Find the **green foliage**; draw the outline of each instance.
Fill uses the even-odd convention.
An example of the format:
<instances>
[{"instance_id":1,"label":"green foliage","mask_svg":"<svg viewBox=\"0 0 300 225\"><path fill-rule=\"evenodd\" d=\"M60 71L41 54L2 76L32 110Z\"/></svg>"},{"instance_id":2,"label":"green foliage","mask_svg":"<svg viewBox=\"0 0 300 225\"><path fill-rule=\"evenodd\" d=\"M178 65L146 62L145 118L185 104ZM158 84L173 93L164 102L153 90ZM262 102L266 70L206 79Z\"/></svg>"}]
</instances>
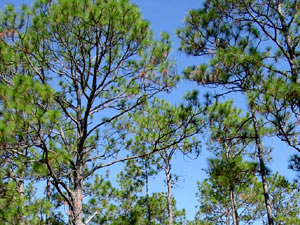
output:
<instances>
[{"instance_id":1,"label":"green foliage","mask_svg":"<svg viewBox=\"0 0 300 225\"><path fill-rule=\"evenodd\" d=\"M299 47L298 43L299 35L299 2L294 0L286 1L223 1L205 1L200 9L190 11L185 20L185 27L178 30L178 36L181 40L180 50L190 55L205 56L211 56L210 64L191 67L186 69L185 74L188 79L194 80L201 84L209 84L215 86L221 85L231 92L240 91L247 95L250 106L264 115L273 127L273 131L277 134L279 138L287 143L299 152L299 132L297 124L299 107L298 99L299 84L298 80L299 72Z\"/></svg>"},{"instance_id":2,"label":"green foliage","mask_svg":"<svg viewBox=\"0 0 300 225\"><path fill-rule=\"evenodd\" d=\"M160 192L158 193L153 193L150 197L150 203L151 211L153 219L153 225L166 224L168 224L168 219L167 202L166 193ZM180 210L176 208L176 202L175 198L172 198L172 203L173 217L174 221L173 222L174 225L181 225L186 224L186 222L185 209Z\"/></svg>"},{"instance_id":3,"label":"green foliage","mask_svg":"<svg viewBox=\"0 0 300 225\"><path fill-rule=\"evenodd\" d=\"M174 224L186 224L185 210L177 210L175 199L163 192L148 194L148 178L164 168L168 185L172 183L171 164L172 158L179 149L184 154L198 156L200 149L199 135L206 125L202 113L206 116L210 129L209 149L217 157L209 160L208 178L198 185L199 210L194 224L221 224L229 220L234 211L232 193L236 201L240 221L249 223L260 217L265 220L266 214L263 203L262 183L256 181L255 172L267 171L263 162L258 170L257 164L248 162L245 157L252 143L260 145L261 136L275 133L284 141L299 151L299 64L299 32L300 18L298 1L243 1L219 0L205 1L201 9L190 11L185 20L185 27L178 30L178 36L181 40L180 50L190 55L211 57L209 63L186 68L184 72L187 78L201 84L226 87L229 92L241 91L246 94L251 114L243 113L230 102L209 105L208 100L205 110L201 107L196 92L185 94L186 104L174 106L153 96L174 87L180 79L175 71L174 62L168 60L171 44L169 35L163 32L159 41L154 40L148 22L144 20L137 7L128 0L60 0L54 1L38 0L30 7L23 5L19 11L9 4L0 14L0 179L0 224L43 224L47 218L49 224L64 224L62 213L54 209L60 207L67 211L69 223L80 224L96 212L90 224L148 224L149 208L151 213L151 224L167 224L171 207L174 215ZM299 224L299 197L296 186L277 174L268 178L273 213L277 224ZM111 182L107 176L93 175L102 168L124 161L128 161L117 177L117 186ZM47 178L48 188L45 199L35 199L35 182L42 182ZM259 112L272 125L265 127L265 120L255 118ZM293 165L297 170L299 162L295 156ZM263 155L260 160L267 158L266 151ZM142 194L146 185L146 197Z\"/></svg>"},{"instance_id":4,"label":"green foliage","mask_svg":"<svg viewBox=\"0 0 300 225\"><path fill-rule=\"evenodd\" d=\"M54 1L36 0L31 7L23 6L19 11L8 5L0 14L0 39L1 81L0 94L1 108L0 131L1 147L5 148L8 154L17 155L21 166L23 162L32 163L28 168L38 180L50 175L51 183L56 189L54 200L59 207L63 199L70 209L70 220L80 218L75 211L81 203L74 199L82 200L82 196L74 196L74 189L79 188L85 196L85 190L81 188L92 174L103 166L103 162L110 159L113 161L122 148L118 139L110 129L105 130L113 121L133 110L161 91L168 91L175 86L179 79L174 70L174 63L167 59L171 48L168 34L162 34L160 41L154 40L148 22L143 19L137 7L126 0L69 1L63 0Z\"/></svg>"},{"instance_id":5,"label":"green foliage","mask_svg":"<svg viewBox=\"0 0 300 225\"><path fill-rule=\"evenodd\" d=\"M209 178L198 184L199 191L197 195L200 205L194 222L190 224L215 224L217 223L224 224L220 221L226 221L226 215L231 218L231 210L230 201L228 193L228 188L226 191L226 183L222 177L216 176L209 176ZM271 197L272 209L275 212L274 217L277 224L299 224L299 193L296 184L290 182L285 178L276 173L268 178L269 192ZM258 181L255 177L252 177L251 181L247 181L241 185L237 186L237 193L238 205L243 212L240 216L240 219L246 221L252 221L261 220L266 221L266 213L264 207L263 195L262 188L262 183Z\"/></svg>"},{"instance_id":6,"label":"green foliage","mask_svg":"<svg viewBox=\"0 0 300 225\"><path fill-rule=\"evenodd\" d=\"M247 98L247 105L251 113L240 120L235 117L239 112L227 109L230 104L221 104L216 113L212 110L210 119L215 120L212 124L212 142L223 148L228 148L236 154L255 140L260 167L259 171L264 183L263 187L266 205L270 205L267 198L271 198L266 189L268 185L265 180L267 175L266 167L264 161L268 159L268 152L262 148L262 140L264 136L275 134L289 145L299 151L299 128L298 124L299 108L298 96L299 86L299 1L249 1L213 0L204 2L200 9L190 11L185 20L185 26L177 31L178 36L181 41L180 50L189 55L210 57L209 63L186 68L184 72L187 79L194 80L199 84L213 87L222 86L222 92L218 96L233 92L242 92ZM276 209L272 209L274 216L268 210L268 224L274 224L271 217L275 216ZM218 147L214 152L220 152Z\"/></svg>"},{"instance_id":7,"label":"green foliage","mask_svg":"<svg viewBox=\"0 0 300 225\"><path fill-rule=\"evenodd\" d=\"M296 183L292 183L288 181L285 177L281 176L276 172L272 177L270 177L268 181L269 182L271 197L272 195L272 201L275 214L275 221L279 224L296 224L300 223L300 219L299 217L300 213L299 200L299 192Z\"/></svg>"},{"instance_id":8,"label":"green foliage","mask_svg":"<svg viewBox=\"0 0 300 225\"><path fill-rule=\"evenodd\" d=\"M241 155L233 159L222 159L224 160L216 159L209 159L209 167L207 171L209 178L200 183L198 181L198 189L199 191L196 195L200 204L199 209L195 218L196 224L200 223L210 222L215 224L218 223L225 224L226 219L230 221L233 213L232 204L230 196L231 191L233 192L237 202L236 204L239 214L239 218L241 222L246 222L255 221L259 216L255 210L254 205L257 199L256 190L253 186L252 183L256 181L255 173L256 169L256 164L245 161L242 160ZM225 223L221 223L222 220ZM251 196L250 198L246 196Z\"/></svg>"},{"instance_id":9,"label":"green foliage","mask_svg":"<svg viewBox=\"0 0 300 225\"><path fill-rule=\"evenodd\" d=\"M84 210L87 215L97 211L99 212L92 220L91 224L112 224L116 225L121 224L147 224L147 201L146 196L143 195L144 179L143 168L139 166L133 161L127 161L126 166L117 176L117 186L114 187L108 179L109 177L109 173L102 177L96 176L92 183L88 184L86 187L91 196L87 204L84 205ZM166 193L158 192L160 193L154 193L149 196L149 200L151 212L152 222L153 225L166 224L168 220L167 202ZM173 197L172 204L174 212L174 224L185 224L185 210L176 210L176 202Z\"/></svg>"},{"instance_id":10,"label":"green foliage","mask_svg":"<svg viewBox=\"0 0 300 225\"><path fill-rule=\"evenodd\" d=\"M161 150L174 149L180 150L185 153L195 153L196 155L200 147L200 141L192 137L201 132L204 125L202 118L200 116L202 109L195 107L181 105L177 107L171 105L164 100L155 99L150 103L146 102L137 110L129 114L128 117L116 122L113 126L120 131L117 131L122 134L129 133L129 140L125 141L132 146L133 152L144 154L153 152L157 152ZM130 136L134 134L134 138Z\"/></svg>"},{"instance_id":11,"label":"green foliage","mask_svg":"<svg viewBox=\"0 0 300 225\"><path fill-rule=\"evenodd\" d=\"M208 180L204 180L204 181L200 183L199 181L198 185L198 189L199 191L196 196L197 196L199 200L200 206L195 218L196 223L194 224L215 224L220 222L221 221L226 221L226 217L230 217L230 209L228 197L227 193L220 192L219 190L214 190L212 185L210 184Z\"/></svg>"},{"instance_id":12,"label":"green foliage","mask_svg":"<svg viewBox=\"0 0 300 225\"><path fill-rule=\"evenodd\" d=\"M257 164L243 161L241 156L234 157L236 158L226 160L212 159L209 160L209 166L208 173L210 177L213 177L215 186L219 186L220 188L229 189L231 185L242 189L249 185L254 175L257 170Z\"/></svg>"},{"instance_id":13,"label":"green foliage","mask_svg":"<svg viewBox=\"0 0 300 225\"><path fill-rule=\"evenodd\" d=\"M217 102L207 108L207 120L209 120L209 127L211 134L210 139L208 143L209 148L215 155L227 157L226 154L230 150L231 158L247 150L246 148L254 141L250 138L253 136L251 129L251 125L250 116L248 112L245 116L242 116L242 110L237 108L233 106L233 101L227 101L223 103Z\"/></svg>"},{"instance_id":14,"label":"green foliage","mask_svg":"<svg viewBox=\"0 0 300 225\"><path fill-rule=\"evenodd\" d=\"M12 80L11 85L1 84L0 89L0 97L2 104L0 125L1 123L1 141L9 143L20 141L28 135L39 136L39 130L35 129L42 129L42 124L44 129L52 129L56 125L56 121L60 119L60 113L57 111L50 108L50 106L53 102L54 95L54 91L48 86L35 81L29 76L16 75ZM17 135L19 138L15 139Z\"/></svg>"},{"instance_id":15,"label":"green foliage","mask_svg":"<svg viewBox=\"0 0 300 225\"><path fill-rule=\"evenodd\" d=\"M20 224L21 217L26 224L30 224L37 225L43 223L44 225L43 219L39 216L45 215L50 213L51 203L45 199L41 199L34 197L36 195L36 191L34 187L30 184L25 186L25 195L20 197L20 193L17 192L17 183L11 179L6 179L5 182L2 176L0 186L1 191L0 200L0 220L1 224L9 225L14 224Z\"/></svg>"}]
</instances>

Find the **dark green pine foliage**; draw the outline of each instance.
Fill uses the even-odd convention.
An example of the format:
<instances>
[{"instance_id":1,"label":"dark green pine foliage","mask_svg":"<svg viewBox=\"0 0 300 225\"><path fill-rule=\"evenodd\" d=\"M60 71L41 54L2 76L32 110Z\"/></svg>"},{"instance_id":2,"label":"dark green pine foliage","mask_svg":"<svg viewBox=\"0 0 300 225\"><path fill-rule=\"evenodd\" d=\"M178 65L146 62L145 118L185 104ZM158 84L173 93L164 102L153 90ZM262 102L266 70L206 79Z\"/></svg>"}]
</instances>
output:
<instances>
[{"instance_id":1,"label":"dark green pine foliage","mask_svg":"<svg viewBox=\"0 0 300 225\"><path fill-rule=\"evenodd\" d=\"M228 190L222 186L218 185L225 180L221 178L214 179L211 175L208 179L198 183L198 190L197 197L199 202L198 211L194 221L190 221L189 224L193 225L220 224L232 224L232 220L230 220L231 212L230 200L228 196ZM272 196L272 211L274 212L275 224L299 224L299 193L296 183L289 182L287 179L277 173L276 173L267 178L270 196ZM241 221L240 224L247 224L254 221L266 224L268 220L264 204L264 198L262 188L262 184L259 180L255 178L251 180L251 184L245 183L243 188L237 188L242 191L238 195L238 202L239 206L248 206L241 210L244 214L244 221Z\"/></svg>"},{"instance_id":2,"label":"dark green pine foliage","mask_svg":"<svg viewBox=\"0 0 300 225\"><path fill-rule=\"evenodd\" d=\"M299 182L300 176L300 156L299 154L295 154L291 156L289 162L289 169L291 169L296 172L296 174L297 178L295 180L298 184L299 187L300 181Z\"/></svg>"},{"instance_id":3,"label":"dark green pine foliage","mask_svg":"<svg viewBox=\"0 0 300 225\"><path fill-rule=\"evenodd\" d=\"M220 224L230 224L231 220L231 214L230 203L228 197L228 193L215 189L208 179L203 181L198 183L198 191L196 195L198 199L199 205L197 206L198 210L195 216L194 221L190 221L190 224L200 225L209 224L207 225Z\"/></svg>"},{"instance_id":4,"label":"dark green pine foliage","mask_svg":"<svg viewBox=\"0 0 300 225\"><path fill-rule=\"evenodd\" d=\"M85 188L90 197L87 202L83 204L83 209L84 213L88 215L92 212L96 213L94 217L90 220L89 224L109 224L116 220L117 208L118 201L117 200L118 192L118 188L114 187L109 178L109 174L108 170L104 176L97 175L94 176L93 181L86 183Z\"/></svg>"},{"instance_id":5,"label":"dark green pine foliage","mask_svg":"<svg viewBox=\"0 0 300 225\"><path fill-rule=\"evenodd\" d=\"M261 221L264 225L268 220L268 215L264 203L264 194L263 183L258 181L256 175L260 169L259 164L246 161L242 159L246 157L253 157L251 149L255 141L252 136L254 132L250 115L240 116L242 111L232 106L232 101L221 103L216 103L208 108L208 115L210 123L210 132L211 136L208 142L208 148L217 158L209 159L209 163L207 171L208 178L198 184L199 191L197 195L200 205L195 220L190 222L190 224L246 224ZM269 189L270 203L274 218L274 222L278 224L295 224L299 223L299 214L297 186L296 183L291 183L277 173L267 176L266 181Z\"/></svg>"},{"instance_id":6,"label":"dark green pine foliage","mask_svg":"<svg viewBox=\"0 0 300 225\"><path fill-rule=\"evenodd\" d=\"M16 191L18 190L17 182L13 179L3 178L1 176L0 191L1 189L0 200L0 220L1 224L6 225L17 224L15 225L26 224L32 224L34 225L45 224L45 221L40 216L45 216L50 214L51 204L44 198L38 198L34 196L37 194L36 188L32 185L25 185L24 190L24 194L20 195L20 192Z\"/></svg>"},{"instance_id":7,"label":"dark green pine foliage","mask_svg":"<svg viewBox=\"0 0 300 225\"><path fill-rule=\"evenodd\" d=\"M116 218L114 223L119 225L124 224L142 224L144 220L144 215L143 215L141 206L138 203L139 195L143 190L144 183L142 166L140 167L133 161L127 161L124 171L125 172L121 171L117 176L117 180L119 187L117 198L120 205L117 206L117 211Z\"/></svg>"},{"instance_id":8,"label":"dark green pine foliage","mask_svg":"<svg viewBox=\"0 0 300 225\"><path fill-rule=\"evenodd\" d=\"M156 193L156 192L149 197L151 213L152 213L152 217L153 219L151 223L153 225L168 224L169 220L168 204L169 204L167 200L167 193L165 192L160 192ZM184 209L179 210L177 207L176 200L174 197L172 197L171 204L173 215L173 224L176 225L183 225L187 223L186 216L186 210ZM144 223L147 224L149 223Z\"/></svg>"},{"instance_id":9,"label":"dark green pine foliage","mask_svg":"<svg viewBox=\"0 0 300 225\"><path fill-rule=\"evenodd\" d=\"M186 18L186 26L178 31L178 35L181 40L181 50L189 54L200 56L205 55L213 57L208 65L200 65L186 70L187 77L200 83L205 84L223 85L230 91L237 91L248 92L256 97L256 104L260 104L260 111L265 113L266 118L275 126L277 135L288 144L298 150L298 141L297 116L299 112L298 106L299 74L299 10L299 1L243 1L235 2L225 0L221 1L206 1L200 10L192 10Z\"/></svg>"},{"instance_id":10,"label":"dark green pine foliage","mask_svg":"<svg viewBox=\"0 0 300 225\"><path fill-rule=\"evenodd\" d=\"M299 26L299 2L291 0L287 1L239 1L235 2L227 0L220 1L206 1L200 9L191 10L185 20L186 26L178 30L178 36L181 40L181 45L180 49L188 54L198 56L211 56L212 58L208 66L204 64L196 68L189 68L187 71L187 76L201 83L221 84L225 85L229 88L246 90L254 85L258 85L262 84L261 78L287 78L287 83L291 83L297 80L299 72L297 55L299 50L298 41L299 36L298 32ZM271 87L274 84L268 82Z\"/></svg>"}]
</instances>

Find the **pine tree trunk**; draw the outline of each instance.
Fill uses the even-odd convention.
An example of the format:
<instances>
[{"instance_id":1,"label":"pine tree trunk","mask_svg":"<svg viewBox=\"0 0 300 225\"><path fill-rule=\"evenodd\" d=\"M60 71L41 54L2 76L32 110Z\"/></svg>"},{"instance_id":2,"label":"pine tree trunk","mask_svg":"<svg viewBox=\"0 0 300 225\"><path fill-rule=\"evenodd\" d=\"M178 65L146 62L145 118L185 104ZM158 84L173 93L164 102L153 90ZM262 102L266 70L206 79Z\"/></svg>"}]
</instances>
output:
<instances>
[{"instance_id":1,"label":"pine tree trunk","mask_svg":"<svg viewBox=\"0 0 300 225\"><path fill-rule=\"evenodd\" d=\"M237 207L235 195L235 189L233 185L230 185L230 194L231 204L232 212L233 224L235 225L239 225L239 218L238 216Z\"/></svg>"},{"instance_id":2,"label":"pine tree trunk","mask_svg":"<svg viewBox=\"0 0 300 225\"><path fill-rule=\"evenodd\" d=\"M226 225L230 225L230 217L229 208L226 203L225 213L226 217Z\"/></svg>"},{"instance_id":3,"label":"pine tree trunk","mask_svg":"<svg viewBox=\"0 0 300 225\"><path fill-rule=\"evenodd\" d=\"M146 187L146 197L147 213L147 224L150 225L151 225L151 211L149 197L149 182L148 178L149 179L148 171L149 167L148 164L148 160L146 157L145 162L145 174L146 172L145 176L146 184L145 183Z\"/></svg>"},{"instance_id":4,"label":"pine tree trunk","mask_svg":"<svg viewBox=\"0 0 300 225\"><path fill-rule=\"evenodd\" d=\"M47 177L46 190L46 195L47 201L50 201L50 194L51 196L50 187L50 177ZM45 225L50 225L50 219L48 214L46 214L46 220Z\"/></svg>"},{"instance_id":5,"label":"pine tree trunk","mask_svg":"<svg viewBox=\"0 0 300 225\"><path fill-rule=\"evenodd\" d=\"M168 225L173 225L173 218L172 201L172 189L171 178L169 166L168 164L165 169L166 177L167 181L168 193L167 197L168 205L168 212L169 216L168 221Z\"/></svg>"},{"instance_id":6,"label":"pine tree trunk","mask_svg":"<svg viewBox=\"0 0 300 225\"><path fill-rule=\"evenodd\" d=\"M25 188L24 183L24 172L21 172L19 176L19 178L17 184L17 189L19 196L20 199L23 199L24 197ZM21 212L19 213L18 218L18 224L21 225L25 225L25 220L24 216L22 212L22 209L20 209ZM18 206L21 207L23 206Z\"/></svg>"},{"instance_id":7,"label":"pine tree trunk","mask_svg":"<svg viewBox=\"0 0 300 225\"><path fill-rule=\"evenodd\" d=\"M261 147L262 146L258 147L258 153L260 169L260 174L263 186L263 190L265 202L266 207L267 211L268 221L269 225L274 225L274 220L272 214L271 202L270 199L269 194L268 185L266 181L266 176L265 165L262 152L261 151Z\"/></svg>"},{"instance_id":8,"label":"pine tree trunk","mask_svg":"<svg viewBox=\"0 0 300 225\"><path fill-rule=\"evenodd\" d=\"M268 224L270 225L274 225L274 219L272 213L271 203L269 194L268 185L266 179L266 167L263 156L263 149L259 133L258 129L256 115L252 108L251 110L252 118L255 134L255 138L257 149L257 153L259 160L259 165L260 167L259 171L261 178L263 187L263 191L266 209L267 211Z\"/></svg>"},{"instance_id":9,"label":"pine tree trunk","mask_svg":"<svg viewBox=\"0 0 300 225\"><path fill-rule=\"evenodd\" d=\"M72 211L73 222L72 220L73 225L84 225L82 219L82 189L79 185L79 187L76 187L73 193L73 197L74 201L73 206L73 213Z\"/></svg>"},{"instance_id":10,"label":"pine tree trunk","mask_svg":"<svg viewBox=\"0 0 300 225\"><path fill-rule=\"evenodd\" d=\"M78 163L77 168L74 174L74 190L72 193L72 204L73 208L71 213L72 217L72 225L84 225L83 221L82 208L82 199L83 201L82 186L81 167L80 163Z\"/></svg>"}]
</instances>

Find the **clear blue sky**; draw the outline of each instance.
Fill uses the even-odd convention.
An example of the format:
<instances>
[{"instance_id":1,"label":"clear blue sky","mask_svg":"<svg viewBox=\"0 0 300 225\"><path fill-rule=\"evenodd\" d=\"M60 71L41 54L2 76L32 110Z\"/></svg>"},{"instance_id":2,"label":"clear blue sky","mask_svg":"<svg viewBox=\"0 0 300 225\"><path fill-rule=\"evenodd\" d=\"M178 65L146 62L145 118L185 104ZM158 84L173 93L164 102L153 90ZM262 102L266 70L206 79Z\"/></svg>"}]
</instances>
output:
<instances>
[{"instance_id":1,"label":"clear blue sky","mask_svg":"<svg viewBox=\"0 0 300 225\"><path fill-rule=\"evenodd\" d=\"M145 19L150 22L156 36L158 37L160 32L169 32L172 38L174 45L172 55L176 59L178 66L178 72L181 73L184 67L191 64L196 64L200 62L197 58L188 57L177 51L178 45L178 41L175 34L176 29L183 26L183 20L185 15L187 15L188 10L200 7L202 0L188 0L184 1L172 0L133 0L133 3L139 6ZM187 218L192 219L196 213L195 206L197 202L195 198L195 194L197 190L196 182L203 179L205 175L202 169L206 166L206 159L208 155L204 149L199 158L195 160L185 159L179 154L174 161L174 171L180 178L178 185L174 188L174 195L177 201L178 208L186 208L187 212ZM289 155L295 152L282 143L275 139L266 141L267 145L274 147L273 156L273 160L269 166L272 168L273 172L277 171L291 179L293 178L294 174L289 170L287 170L287 162ZM195 88L204 93L206 90L200 88L186 81L180 84L178 88L167 97L172 102L176 100L181 99L185 92ZM166 188L163 183L163 177L159 177L152 181L152 191L166 191ZM0 8L2 8L5 4L10 3L17 5L23 3L30 4L33 0L0 0ZM244 100L239 96L234 96L240 103Z\"/></svg>"}]
</instances>

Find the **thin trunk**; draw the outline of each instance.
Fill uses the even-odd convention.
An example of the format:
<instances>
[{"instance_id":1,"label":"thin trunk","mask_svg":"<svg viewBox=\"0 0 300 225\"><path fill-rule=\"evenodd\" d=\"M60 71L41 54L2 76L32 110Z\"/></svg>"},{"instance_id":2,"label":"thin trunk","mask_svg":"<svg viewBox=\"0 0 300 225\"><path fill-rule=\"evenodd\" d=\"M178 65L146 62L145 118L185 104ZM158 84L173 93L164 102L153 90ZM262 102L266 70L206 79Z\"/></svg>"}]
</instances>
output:
<instances>
[{"instance_id":1,"label":"thin trunk","mask_svg":"<svg viewBox=\"0 0 300 225\"><path fill-rule=\"evenodd\" d=\"M231 184L230 187L230 198L231 202L232 214L233 224L235 225L239 225L239 220L238 216L236 200L235 193L235 189L234 184ZM227 144L225 143L224 142L225 146L226 156L226 160L231 160L232 157L230 155L230 150Z\"/></svg>"},{"instance_id":2,"label":"thin trunk","mask_svg":"<svg viewBox=\"0 0 300 225\"><path fill-rule=\"evenodd\" d=\"M19 196L20 199L23 199L24 197L25 188L24 183L24 172L22 172L19 174L19 178L17 182L17 189ZM18 216L18 224L21 225L25 225L25 220L24 216L22 212L23 208L22 206L18 206L20 207L20 212Z\"/></svg>"},{"instance_id":3,"label":"thin trunk","mask_svg":"<svg viewBox=\"0 0 300 225\"><path fill-rule=\"evenodd\" d=\"M87 128L87 122L86 118L82 115L82 94L83 92L81 88L77 73L72 74L74 82L74 86L76 91L77 105L76 113L77 125L77 151L76 168L74 172L74 190L72 194L73 206L73 210L72 214L73 218L72 225L84 225L82 215L82 202L83 198L82 191L82 180L81 173L83 160L84 144L86 136ZM90 98L87 103L90 104ZM90 109L87 109L86 114Z\"/></svg>"},{"instance_id":4,"label":"thin trunk","mask_svg":"<svg viewBox=\"0 0 300 225\"><path fill-rule=\"evenodd\" d=\"M46 191L46 195L47 201L50 201L51 190L50 189L50 177L47 177ZM46 214L46 223L44 224L49 225L50 225L50 219L48 214Z\"/></svg>"},{"instance_id":5,"label":"thin trunk","mask_svg":"<svg viewBox=\"0 0 300 225\"><path fill-rule=\"evenodd\" d=\"M87 122L84 118L82 114L82 101L81 103L82 97L82 90L78 81L78 75L79 74L75 73L73 78L75 78L74 81L75 88L76 92L77 103L76 118L79 123L77 123L77 130L78 128L77 137L77 151L76 168L74 172L74 190L72 194L73 206L73 210L72 214L73 218L73 225L84 225L82 215L82 202L83 198L82 191L82 180L81 173L83 160L84 144L86 136L87 126Z\"/></svg>"},{"instance_id":6,"label":"thin trunk","mask_svg":"<svg viewBox=\"0 0 300 225\"><path fill-rule=\"evenodd\" d=\"M145 183L146 187L146 197L147 213L147 224L150 225L151 225L151 211L149 197L149 179L148 181L149 177L148 172L149 168L147 167L149 167L148 163L149 163L147 158L145 158L145 174L146 172L145 176L146 184Z\"/></svg>"},{"instance_id":7,"label":"thin trunk","mask_svg":"<svg viewBox=\"0 0 300 225\"><path fill-rule=\"evenodd\" d=\"M272 213L271 203L269 195L268 185L266 180L266 176L265 165L262 152L261 150L261 146L259 147L258 148L258 153L260 168L260 175L262 180L264 195L265 203L267 211L268 221L269 225L274 225L274 221Z\"/></svg>"},{"instance_id":8,"label":"thin trunk","mask_svg":"<svg viewBox=\"0 0 300 225\"><path fill-rule=\"evenodd\" d=\"M263 191L266 209L267 211L268 224L270 225L274 225L274 219L272 213L271 203L269 194L268 185L266 179L267 176L266 171L266 167L263 156L263 149L260 136L259 134L256 116L254 111L251 108L252 118L255 134L255 138L257 149L257 153L259 160L259 164L260 168L259 171L261 178L263 187Z\"/></svg>"},{"instance_id":9,"label":"thin trunk","mask_svg":"<svg viewBox=\"0 0 300 225\"><path fill-rule=\"evenodd\" d=\"M226 220L226 225L230 225L230 217L229 208L226 204L225 210Z\"/></svg>"},{"instance_id":10,"label":"thin trunk","mask_svg":"<svg viewBox=\"0 0 300 225\"><path fill-rule=\"evenodd\" d=\"M166 165L165 172L167 181L168 193L167 197L168 205L168 212L169 216L168 221L168 225L173 225L173 218L172 201L172 187L171 178L170 169L169 165Z\"/></svg>"},{"instance_id":11,"label":"thin trunk","mask_svg":"<svg viewBox=\"0 0 300 225\"><path fill-rule=\"evenodd\" d=\"M230 185L230 194L231 204L232 212L233 224L235 225L239 225L239 218L237 210L237 207L235 195L235 190L234 185Z\"/></svg>"}]
</instances>

